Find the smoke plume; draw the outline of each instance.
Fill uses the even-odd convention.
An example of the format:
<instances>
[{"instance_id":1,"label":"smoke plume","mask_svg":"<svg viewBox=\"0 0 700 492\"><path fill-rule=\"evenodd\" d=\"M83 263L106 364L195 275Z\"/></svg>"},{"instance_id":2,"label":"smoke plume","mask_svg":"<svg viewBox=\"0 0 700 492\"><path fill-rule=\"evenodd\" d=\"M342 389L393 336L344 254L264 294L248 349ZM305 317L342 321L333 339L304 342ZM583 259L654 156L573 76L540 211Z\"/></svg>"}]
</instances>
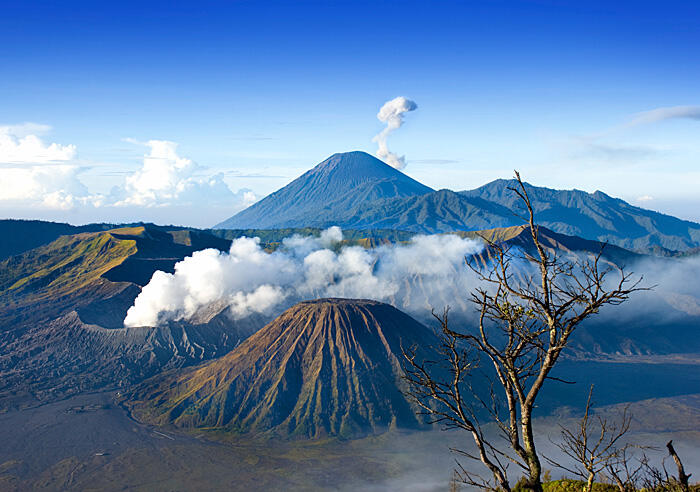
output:
<instances>
[{"instance_id":1,"label":"smoke plume","mask_svg":"<svg viewBox=\"0 0 700 492\"><path fill-rule=\"evenodd\" d=\"M471 284L469 271L464 266L464 257L482 250L482 243L452 235L416 236L406 245L388 245L370 249L354 246L337 247L343 232L337 227L332 227L317 237L293 236L284 240L280 249L268 254L261 248L259 238L244 237L234 240L227 254L213 249L199 251L176 264L174 274L157 271L130 308L124 321L125 326L154 326L172 320L187 318L209 303L224 301L235 318L242 318L254 313L273 314L301 300L325 297L367 298L391 303L410 312L429 313L431 307L441 308L454 302L455 287L463 292Z\"/></svg>"},{"instance_id":2,"label":"smoke plume","mask_svg":"<svg viewBox=\"0 0 700 492\"><path fill-rule=\"evenodd\" d=\"M386 127L378 134L372 140L378 143L377 157L381 159L391 166L400 170L406 167L405 156L400 156L388 150L387 139L390 133L402 126L403 122L404 114L418 108L416 103L404 97L398 97L384 103L376 117L382 122L386 123Z\"/></svg>"}]
</instances>

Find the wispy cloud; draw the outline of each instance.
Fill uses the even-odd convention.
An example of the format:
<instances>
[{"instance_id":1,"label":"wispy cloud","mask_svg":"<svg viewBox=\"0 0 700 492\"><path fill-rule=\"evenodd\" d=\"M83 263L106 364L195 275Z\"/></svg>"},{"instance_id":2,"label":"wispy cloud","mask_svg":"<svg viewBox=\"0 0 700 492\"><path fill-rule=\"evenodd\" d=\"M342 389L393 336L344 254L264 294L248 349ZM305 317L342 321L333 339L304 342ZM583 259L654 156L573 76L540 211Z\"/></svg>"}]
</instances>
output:
<instances>
[{"instance_id":1,"label":"wispy cloud","mask_svg":"<svg viewBox=\"0 0 700 492\"><path fill-rule=\"evenodd\" d=\"M249 136L234 136L230 137L231 140L242 141L268 141L275 140L275 138L273 137L256 135L253 135Z\"/></svg>"},{"instance_id":2,"label":"wispy cloud","mask_svg":"<svg viewBox=\"0 0 700 492\"><path fill-rule=\"evenodd\" d=\"M261 178L265 179L268 178L285 179L289 179L289 176L272 174L256 173L243 173L239 171L230 170L224 171L224 175L233 178Z\"/></svg>"},{"instance_id":3,"label":"wispy cloud","mask_svg":"<svg viewBox=\"0 0 700 492\"><path fill-rule=\"evenodd\" d=\"M121 138L122 142L128 143L133 145L142 146L148 146L148 142L146 141L141 141L137 139L130 137L123 137L125 138Z\"/></svg>"},{"instance_id":4,"label":"wispy cloud","mask_svg":"<svg viewBox=\"0 0 700 492\"><path fill-rule=\"evenodd\" d=\"M9 134L19 138L25 137L29 135L35 135L42 136L48 134L53 128L49 125L32 122L24 122L24 123L0 126L0 134Z\"/></svg>"},{"instance_id":5,"label":"wispy cloud","mask_svg":"<svg viewBox=\"0 0 700 492\"><path fill-rule=\"evenodd\" d=\"M460 163L462 161L450 159L411 159L408 163L417 164L426 164L443 165Z\"/></svg>"},{"instance_id":6,"label":"wispy cloud","mask_svg":"<svg viewBox=\"0 0 700 492\"><path fill-rule=\"evenodd\" d=\"M683 106L663 107L638 113L634 117L628 124L628 126L634 126L653 123L673 119L683 119L700 120L700 106L693 106L687 105Z\"/></svg>"},{"instance_id":7,"label":"wispy cloud","mask_svg":"<svg viewBox=\"0 0 700 492\"><path fill-rule=\"evenodd\" d=\"M667 151L650 146L639 145L614 144L598 142L592 139L582 138L575 140L575 148L571 154L573 158L580 159L598 159L608 161L637 161L657 157Z\"/></svg>"},{"instance_id":8,"label":"wispy cloud","mask_svg":"<svg viewBox=\"0 0 700 492\"><path fill-rule=\"evenodd\" d=\"M632 164L639 161L653 159L666 158L682 152L681 149L665 146L649 145L645 143L628 143L620 141L627 132L633 127L676 119L695 120L700 122L700 106L685 105L685 106L662 107L647 111L639 112L630 116L626 122L599 132L586 135L572 136L557 144L563 148L567 157L578 160L594 160Z\"/></svg>"}]
</instances>

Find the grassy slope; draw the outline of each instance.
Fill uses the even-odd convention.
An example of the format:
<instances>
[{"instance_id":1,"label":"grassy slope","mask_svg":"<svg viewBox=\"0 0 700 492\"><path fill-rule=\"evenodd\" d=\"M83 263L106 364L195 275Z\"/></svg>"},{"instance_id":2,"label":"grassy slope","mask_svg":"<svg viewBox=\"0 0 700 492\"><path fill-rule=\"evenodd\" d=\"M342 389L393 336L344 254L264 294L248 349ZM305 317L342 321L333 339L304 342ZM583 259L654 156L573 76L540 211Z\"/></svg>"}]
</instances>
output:
<instances>
[{"instance_id":1,"label":"grassy slope","mask_svg":"<svg viewBox=\"0 0 700 492\"><path fill-rule=\"evenodd\" d=\"M136 240L117 238L112 233L84 233L71 236L64 236L48 245L40 247L22 255L10 258L0 263L0 295L15 298L23 296L26 302L32 302L37 300L71 293L100 277L107 271L123 262L127 257L137 253ZM135 235L144 230L140 227L141 231L127 230L121 234Z\"/></svg>"},{"instance_id":2,"label":"grassy slope","mask_svg":"<svg viewBox=\"0 0 700 492\"><path fill-rule=\"evenodd\" d=\"M47 319L97 298L109 296L123 288L103 278L104 274L118 266L138 251L135 237L123 236L119 238L108 232L96 233L84 233L71 236L63 236L49 244L9 258L0 262L0 325L13 325L32 320Z\"/></svg>"},{"instance_id":3,"label":"grassy slope","mask_svg":"<svg viewBox=\"0 0 700 492\"><path fill-rule=\"evenodd\" d=\"M130 226L103 231L62 236L50 243L0 261L0 309L9 310L40 303L75 300L75 295L87 287L99 289L112 282L127 282L144 285L156 269L171 271L175 263L197 250L211 247L227 250L231 241L202 232L178 229L170 230L154 226Z\"/></svg>"},{"instance_id":4,"label":"grassy slope","mask_svg":"<svg viewBox=\"0 0 700 492\"><path fill-rule=\"evenodd\" d=\"M114 225L98 223L81 226L74 226L70 224L36 220L23 220L5 219L0 221L0 256L0 260L10 257L51 242L63 235L69 235L87 232L96 232L111 229Z\"/></svg>"}]
</instances>

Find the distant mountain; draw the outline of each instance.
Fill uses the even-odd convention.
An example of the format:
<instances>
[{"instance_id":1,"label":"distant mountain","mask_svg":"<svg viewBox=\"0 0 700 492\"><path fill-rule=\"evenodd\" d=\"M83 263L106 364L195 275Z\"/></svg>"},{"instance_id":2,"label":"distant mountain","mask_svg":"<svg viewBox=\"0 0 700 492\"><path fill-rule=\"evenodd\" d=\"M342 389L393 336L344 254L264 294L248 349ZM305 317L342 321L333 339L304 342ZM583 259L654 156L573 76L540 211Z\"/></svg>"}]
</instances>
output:
<instances>
[{"instance_id":1,"label":"distant mountain","mask_svg":"<svg viewBox=\"0 0 700 492\"><path fill-rule=\"evenodd\" d=\"M221 229L311 227L321 228L336 225L349 229L390 229L416 233L436 233L468 231L521 225L523 210L518 198L509 188L516 183L512 180L497 180L474 190L455 192L448 190L434 191L362 151L334 155L278 191L216 226ZM598 191L592 194L577 190L554 190L525 184L534 206L538 223L558 233L606 242L639 252L672 255L700 246L700 224L634 206Z\"/></svg>"},{"instance_id":2,"label":"distant mountain","mask_svg":"<svg viewBox=\"0 0 700 492\"><path fill-rule=\"evenodd\" d=\"M257 203L215 226L220 229L277 228L318 226L318 217L333 216L339 211L351 210L361 204L380 199L417 196L432 192L432 189L416 181L365 152L336 153L286 186L266 197Z\"/></svg>"},{"instance_id":3,"label":"distant mountain","mask_svg":"<svg viewBox=\"0 0 700 492\"><path fill-rule=\"evenodd\" d=\"M136 418L151 423L222 430L240 433L263 433L304 438L319 438L329 436L352 437L381 432L393 427L415 428L421 426L413 407L402 392L401 347L426 346L437 343L434 333L407 315L389 305L373 301L342 299L322 299L298 303L224 357L191 370L168 373L145 382L128 395L127 402Z\"/></svg>"},{"instance_id":4,"label":"distant mountain","mask_svg":"<svg viewBox=\"0 0 700 492\"><path fill-rule=\"evenodd\" d=\"M700 245L700 224L631 205L620 199L611 197L602 192L589 193L578 190L557 190L525 184L526 188L533 205L538 223L559 233L607 242L629 249L640 251L651 252L657 249L679 251L687 250ZM522 214L523 207L516 194L509 189L516 185L516 181L499 179L473 190L460 192L464 197L479 198Z\"/></svg>"}]
</instances>

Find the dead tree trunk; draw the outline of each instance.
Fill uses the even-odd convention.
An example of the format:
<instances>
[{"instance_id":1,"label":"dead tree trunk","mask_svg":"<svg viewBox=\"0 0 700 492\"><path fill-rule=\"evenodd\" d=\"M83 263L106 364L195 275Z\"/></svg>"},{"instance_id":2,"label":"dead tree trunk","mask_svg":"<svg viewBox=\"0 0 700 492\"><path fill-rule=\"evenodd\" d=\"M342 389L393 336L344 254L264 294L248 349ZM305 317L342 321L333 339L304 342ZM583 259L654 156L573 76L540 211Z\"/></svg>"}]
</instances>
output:
<instances>
[{"instance_id":1,"label":"dead tree trunk","mask_svg":"<svg viewBox=\"0 0 700 492\"><path fill-rule=\"evenodd\" d=\"M669 454L673 459L677 467L678 471L678 482L684 492L689 491L689 479L691 475L685 473L683 465L679 457L674 448L671 440L666 444Z\"/></svg>"}]
</instances>

